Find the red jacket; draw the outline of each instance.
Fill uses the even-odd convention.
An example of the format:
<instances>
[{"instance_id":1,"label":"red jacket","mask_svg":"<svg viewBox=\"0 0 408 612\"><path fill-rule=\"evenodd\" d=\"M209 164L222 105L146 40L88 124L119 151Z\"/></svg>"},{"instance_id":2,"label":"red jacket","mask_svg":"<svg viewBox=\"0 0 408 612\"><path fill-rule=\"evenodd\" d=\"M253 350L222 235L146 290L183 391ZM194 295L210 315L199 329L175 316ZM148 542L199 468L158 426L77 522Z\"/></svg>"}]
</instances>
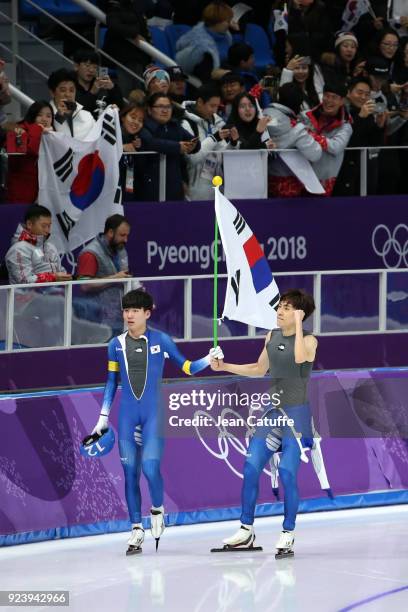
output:
<instances>
[{"instance_id":1,"label":"red jacket","mask_svg":"<svg viewBox=\"0 0 408 612\"><path fill-rule=\"evenodd\" d=\"M28 139L27 146L27 153L21 156L17 156L10 155L8 159L8 172L6 194L5 201L11 203L31 204L37 201L38 193L38 157L41 138L43 131L40 125L22 122L18 125L27 132Z\"/></svg>"}]
</instances>

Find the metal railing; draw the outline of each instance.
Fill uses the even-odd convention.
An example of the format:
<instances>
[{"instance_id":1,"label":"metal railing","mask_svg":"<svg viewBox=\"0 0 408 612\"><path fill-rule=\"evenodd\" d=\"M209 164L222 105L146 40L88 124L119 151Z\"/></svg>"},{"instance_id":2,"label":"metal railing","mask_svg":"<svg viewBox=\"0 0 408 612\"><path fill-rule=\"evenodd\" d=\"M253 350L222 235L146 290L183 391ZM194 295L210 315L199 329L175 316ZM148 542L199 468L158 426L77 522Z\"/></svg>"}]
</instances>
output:
<instances>
[{"instance_id":1,"label":"metal railing","mask_svg":"<svg viewBox=\"0 0 408 612\"><path fill-rule=\"evenodd\" d=\"M99 279L67 282L0 286L0 313L3 313L3 322L0 318L0 339L4 336L2 352L34 351L67 348L79 348L105 345L112 336L111 320L89 316L90 309L94 304L95 291L91 288L99 289L99 297L107 287L119 285L117 297L119 303L120 293L129 291L137 284L142 283L149 291L149 283L177 283L177 294L182 297L183 309L183 334L175 333L170 324L163 330L172 335L179 341L212 341L212 319L210 314L195 313L192 308L194 291L198 291L197 283L212 281L213 275L188 276L148 277L136 279ZM388 325L387 306L388 292L387 287L390 274L406 274L408 293L408 269L376 269L375 270L299 271L287 273L281 272L275 273L274 277L310 277L313 281L313 293L316 306L311 331L318 336L345 336L358 335L408 333L408 323L392 328ZM372 317L379 322L369 328L357 328L340 331L323 331L326 326L322 313L322 282L328 276L349 276L366 274L378 276L378 312ZM227 326L228 321L220 332L220 341L255 338L262 332L251 326L246 326L246 334L233 336ZM199 324L202 329L203 317L207 325L208 335L196 334L196 317L199 317ZM158 310L163 320L172 320L174 308L164 312L158 303ZM78 312L78 299L83 308L83 300L89 312L82 319ZM40 339L35 346L29 346L30 340L36 332ZM54 338L57 331L57 337L54 344L47 341L47 337ZM117 321L121 316L120 307L117 308ZM74 290L79 287L79 296L74 296ZM87 341L80 343L81 337L87 336ZM222 274L219 279L224 279L228 275ZM100 331L101 338L95 341ZM154 327L155 316L151 321Z\"/></svg>"},{"instance_id":2,"label":"metal railing","mask_svg":"<svg viewBox=\"0 0 408 612\"><path fill-rule=\"evenodd\" d=\"M96 19L95 32L93 43L88 40L33 0L26 0L27 3L37 10L40 14L44 15L49 19L68 32L84 45L91 47L119 68L143 84L144 82L143 78L108 54L99 47L99 34L100 24L106 24L106 14L95 6L86 0L73 0L74 3L80 5L84 11ZM12 0L11 7L11 17L0 10L0 17L11 25L12 31L11 44L11 48L9 48L1 42L0 46L11 53L15 70L18 60L28 66L41 76L47 79L47 76L30 61L22 57L19 53L19 39L18 35L19 31L24 33L51 52L61 57L62 60L72 65L74 63L68 58L67 58L56 49L38 37L32 32L19 23L19 5L18 0ZM141 40L137 42L133 40L128 41L156 61L161 63L166 66L175 66L176 62L147 42Z\"/></svg>"},{"instance_id":3,"label":"metal railing","mask_svg":"<svg viewBox=\"0 0 408 612\"><path fill-rule=\"evenodd\" d=\"M376 152L396 150L407 150L408 146L393 146L391 147L356 147L346 148L345 152L355 151L360 153L360 193L359 195L363 197L367 195L367 187L368 167L367 160L368 154L372 151ZM262 163L265 165L265 180L264 191L267 192L267 183L268 179L267 164L269 156L283 152L293 152L297 149L275 149L269 150L265 149L253 150L235 150L230 149L222 151L214 151L207 153L206 157L216 156L222 159L224 155L232 155L236 156L243 155L247 156L252 154L257 155L261 154L264 159ZM166 202L166 160L167 156L153 151L136 151L134 152L125 152L125 155L160 155L159 172L159 195L158 202ZM29 102L30 98L13 86L10 86L13 94L23 103ZM225 191L226 197L234 198L239 196L232 195ZM263 199L255 196L249 196L253 199ZM205 199L212 199L210 196ZM208 186L211 187L210 181Z\"/></svg>"}]
</instances>

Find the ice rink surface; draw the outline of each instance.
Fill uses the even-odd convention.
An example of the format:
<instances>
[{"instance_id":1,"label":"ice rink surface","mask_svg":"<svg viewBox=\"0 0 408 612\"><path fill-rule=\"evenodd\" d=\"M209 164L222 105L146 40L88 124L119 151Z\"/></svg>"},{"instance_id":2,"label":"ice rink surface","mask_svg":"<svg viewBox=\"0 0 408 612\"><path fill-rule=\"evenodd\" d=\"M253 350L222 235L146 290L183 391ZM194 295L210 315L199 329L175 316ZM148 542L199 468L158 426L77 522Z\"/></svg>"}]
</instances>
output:
<instances>
[{"instance_id":1,"label":"ice rink surface","mask_svg":"<svg viewBox=\"0 0 408 612\"><path fill-rule=\"evenodd\" d=\"M165 611L170 612L269 612L337 612L349 610L408 612L408 505L376 508L298 515L294 558L275 561L274 546L281 527L281 517L256 519L257 544L264 546L264 552L211 554L209 550L235 531L238 525L237 521L167 528L160 542L159 552L155 553L154 541L147 531L142 554L129 557L125 556L127 533L77 538L1 548L0 553L0 588L4 590L70 590L70 607L24 607L25 610L49 610L129 612Z\"/></svg>"}]
</instances>

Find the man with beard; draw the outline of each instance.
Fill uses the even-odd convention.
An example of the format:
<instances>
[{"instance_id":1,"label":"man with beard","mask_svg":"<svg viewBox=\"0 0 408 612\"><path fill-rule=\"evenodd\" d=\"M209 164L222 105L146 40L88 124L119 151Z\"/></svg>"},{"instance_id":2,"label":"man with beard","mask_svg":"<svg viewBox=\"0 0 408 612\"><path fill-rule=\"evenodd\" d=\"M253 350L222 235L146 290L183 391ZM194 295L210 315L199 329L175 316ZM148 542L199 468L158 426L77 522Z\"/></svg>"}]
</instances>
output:
<instances>
[{"instance_id":1,"label":"man with beard","mask_svg":"<svg viewBox=\"0 0 408 612\"><path fill-rule=\"evenodd\" d=\"M130 278L127 252L125 247L130 233L130 225L126 218L118 213L106 218L104 232L97 235L81 252L78 259L77 278L80 280L97 278L108 279L123 279ZM121 283L81 285L85 293L92 294L92 300L100 309L100 321L111 326L113 336L123 331L123 322L120 309L123 292L123 287Z\"/></svg>"}]
</instances>

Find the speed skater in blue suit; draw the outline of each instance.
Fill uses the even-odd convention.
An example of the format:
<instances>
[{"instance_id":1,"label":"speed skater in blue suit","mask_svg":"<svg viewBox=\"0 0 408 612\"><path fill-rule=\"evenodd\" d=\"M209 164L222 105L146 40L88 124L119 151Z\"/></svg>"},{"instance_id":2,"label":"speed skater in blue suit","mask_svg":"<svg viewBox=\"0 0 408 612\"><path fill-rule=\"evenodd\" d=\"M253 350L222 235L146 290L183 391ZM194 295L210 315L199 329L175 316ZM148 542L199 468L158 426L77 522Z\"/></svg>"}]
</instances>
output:
<instances>
[{"instance_id":1,"label":"speed skater in blue suit","mask_svg":"<svg viewBox=\"0 0 408 612\"><path fill-rule=\"evenodd\" d=\"M122 388L118 424L118 438L120 458L125 478L125 493L132 529L128 544L127 554L141 553L141 546L144 540L144 531L142 526L140 480L141 470L146 477L152 502L151 515L151 532L156 541L156 551L159 539L164 530L163 481L160 469L160 463L164 446L162 410L160 409L161 397L161 384L165 358L169 358L179 366L185 374L192 375L199 372L208 366L210 362L209 356L191 362L184 357L172 339L165 333L151 329L147 325L153 310L153 297L148 293L139 289L126 293L122 300L123 316L127 331L111 340L108 346L108 374L100 417L92 433L99 433L108 427L109 415L120 377Z\"/></svg>"}]
</instances>

